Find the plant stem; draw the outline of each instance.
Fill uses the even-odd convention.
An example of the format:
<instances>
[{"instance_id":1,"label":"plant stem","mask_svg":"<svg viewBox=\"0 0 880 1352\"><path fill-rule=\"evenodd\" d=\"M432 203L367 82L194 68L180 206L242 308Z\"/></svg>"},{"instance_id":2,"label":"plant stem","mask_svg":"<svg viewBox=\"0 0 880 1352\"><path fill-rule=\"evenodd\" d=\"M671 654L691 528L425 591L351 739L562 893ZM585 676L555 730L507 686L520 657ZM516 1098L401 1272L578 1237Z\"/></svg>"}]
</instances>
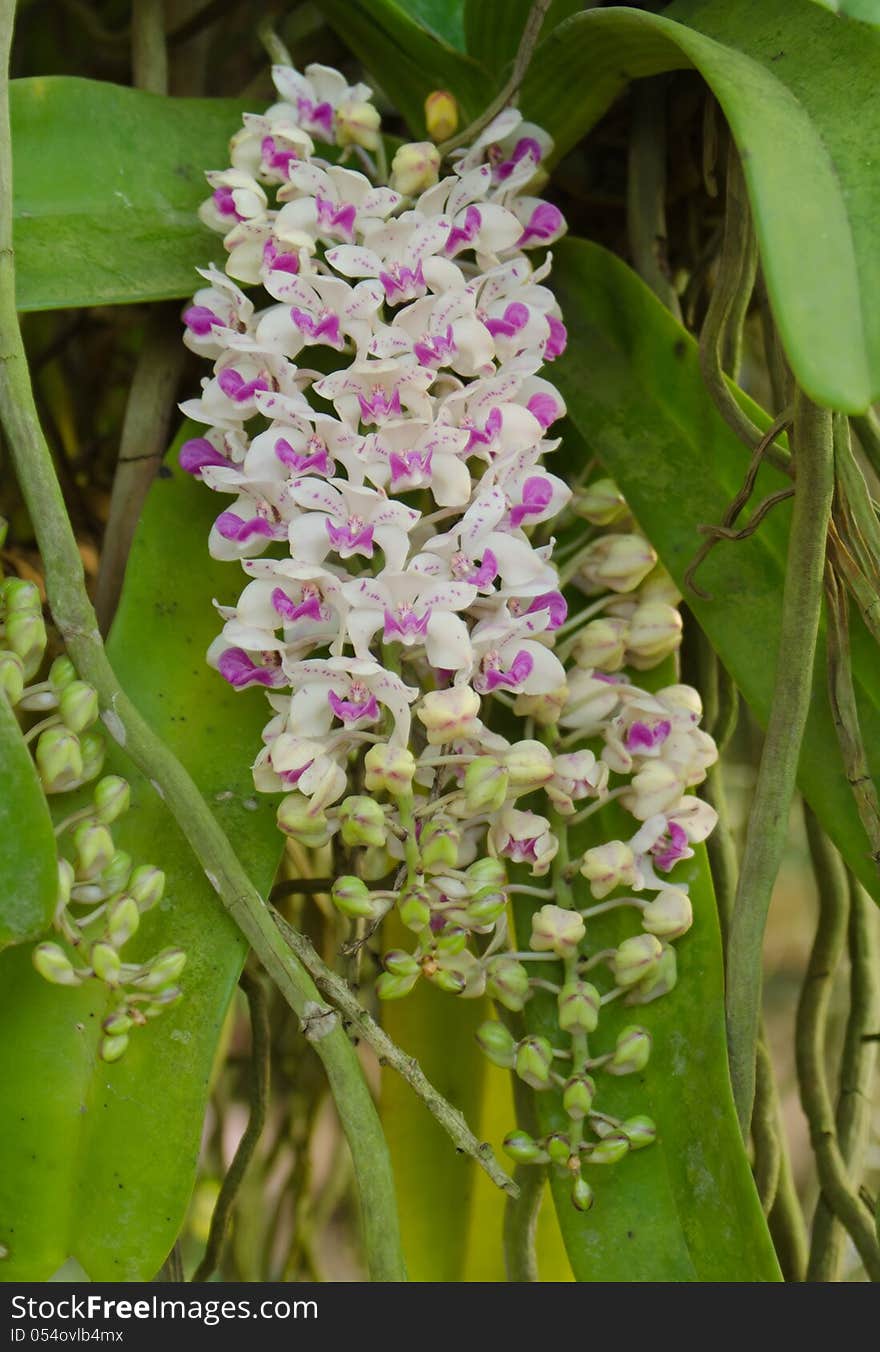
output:
<instances>
[{"instance_id":1,"label":"plant stem","mask_svg":"<svg viewBox=\"0 0 880 1352\"><path fill-rule=\"evenodd\" d=\"M775 1095L773 1089L773 1069L768 1050L763 1040L759 1040L757 1048L755 1097L751 1123L751 1131L754 1149L754 1174L756 1186L764 1214L768 1216L775 1202L781 1169L781 1147L775 1110Z\"/></svg>"},{"instance_id":2,"label":"plant stem","mask_svg":"<svg viewBox=\"0 0 880 1352\"><path fill-rule=\"evenodd\" d=\"M819 887L819 920L799 1004L796 1025L796 1061L801 1100L808 1122L822 1193L829 1207L850 1235L871 1281L880 1281L880 1249L872 1215L848 1177L846 1163L840 1150L826 1072L826 1025L833 978L842 950L846 934L848 898L846 871L839 856L825 836L809 810L806 815L809 846Z\"/></svg>"},{"instance_id":3,"label":"plant stem","mask_svg":"<svg viewBox=\"0 0 880 1352\"><path fill-rule=\"evenodd\" d=\"M157 94L166 94L168 90L168 69L164 22L164 0L132 0L131 38L132 46L132 74L135 87Z\"/></svg>"},{"instance_id":4,"label":"plant stem","mask_svg":"<svg viewBox=\"0 0 880 1352\"><path fill-rule=\"evenodd\" d=\"M744 1138L751 1119L755 1079L755 1055L760 1014L762 944L770 898L783 854L801 744L809 708L821 602L826 539L834 483L831 414L814 406L800 390L795 399L793 441L798 469L783 599L783 612L772 703L750 817L729 935L727 962L727 1017L732 1087Z\"/></svg>"},{"instance_id":5,"label":"plant stem","mask_svg":"<svg viewBox=\"0 0 880 1352\"><path fill-rule=\"evenodd\" d=\"M317 1004L318 991L279 934L266 907L190 776L125 695L107 658L86 589L82 563L35 405L15 305L15 283L12 235L12 172L8 93L8 62L15 6L14 0L0 0L0 417L24 499L33 520L45 570L47 593L53 618L81 678L97 689L104 726L146 778L154 784L179 824L218 897L293 1010L306 1022ZM364 1241L372 1280L405 1281L390 1161L379 1119L355 1052L340 1026L315 1039L316 1051L323 1062L352 1153L363 1209Z\"/></svg>"},{"instance_id":6,"label":"plant stem","mask_svg":"<svg viewBox=\"0 0 880 1352\"><path fill-rule=\"evenodd\" d=\"M539 1282L536 1242L536 1228L546 1181L546 1169L536 1165L517 1165L513 1176L520 1190L517 1198L510 1197L506 1200L503 1223L503 1249L507 1281L513 1283ZM526 1131L534 1138L540 1135L540 1127L533 1092L516 1074L511 1074L512 1090L517 1126ZM498 1007L498 1013L518 1041L526 1034L522 1018Z\"/></svg>"},{"instance_id":7,"label":"plant stem","mask_svg":"<svg viewBox=\"0 0 880 1352\"><path fill-rule=\"evenodd\" d=\"M428 1081L418 1062L400 1049L361 1005L346 983L324 963L307 937L292 928L278 912L272 912L275 923L284 938L324 994L355 1027L358 1033L376 1052L381 1062L390 1066L404 1078L460 1150L474 1158L498 1187L511 1195L516 1195L516 1185L498 1164L489 1145L478 1140L470 1130L462 1114L441 1095Z\"/></svg>"},{"instance_id":8,"label":"plant stem","mask_svg":"<svg viewBox=\"0 0 880 1352\"><path fill-rule=\"evenodd\" d=\"M636 82L632 90L633 112L629 149L627 185L627 230L630 252L635 269L663 304L681 322L681 310L678 296L670 280L666 257L667 232L666 211L667 113L668 77L661 75Z\"/></svg>"}]
</instances>

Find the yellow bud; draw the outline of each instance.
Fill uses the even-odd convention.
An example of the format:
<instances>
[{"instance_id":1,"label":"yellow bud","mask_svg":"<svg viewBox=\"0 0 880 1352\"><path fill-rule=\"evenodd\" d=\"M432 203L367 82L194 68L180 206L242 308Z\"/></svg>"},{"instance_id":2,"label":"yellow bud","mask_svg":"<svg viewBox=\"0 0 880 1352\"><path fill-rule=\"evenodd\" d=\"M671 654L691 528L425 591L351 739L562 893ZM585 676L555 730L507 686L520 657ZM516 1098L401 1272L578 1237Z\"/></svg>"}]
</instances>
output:
<instances>
[{"instance_id":1,"label":"yellow bud","mask_svg":"<svg viewBox=\"0 0 880 1352\"><path fill-rule=\"evenodd\" d=\"M405 144L398 149L392 161L390 185L395 191L407 196L413 196L436 184L439 178L440 156L435 146L429 142Z\"/></svg>"},{"instance_id":2,"label":"yellow bud","mask_svg":"<svg viewBox=\"0 0 880 1352\"><path fill-rule=\"evenodd\" d=\"M425 99L425 118L428 134L432 140L439 143L446 140L455 134L459 123L458 108L456 100L450 92L443 90L435 90Z\"/></svg>"},{"instance_id":3,"label":"yellow bud","mask_svg":"<svg viewBox=\"0 0 880 1352\"><path fill-rule=\"evenodd\" d=\"M337 106L335 119L336 143L341 146L358 145L369 151L377 150L380 142L379 130L381 119L379 112L371 103L352 100Z\"/></svg>"}]
</instances>

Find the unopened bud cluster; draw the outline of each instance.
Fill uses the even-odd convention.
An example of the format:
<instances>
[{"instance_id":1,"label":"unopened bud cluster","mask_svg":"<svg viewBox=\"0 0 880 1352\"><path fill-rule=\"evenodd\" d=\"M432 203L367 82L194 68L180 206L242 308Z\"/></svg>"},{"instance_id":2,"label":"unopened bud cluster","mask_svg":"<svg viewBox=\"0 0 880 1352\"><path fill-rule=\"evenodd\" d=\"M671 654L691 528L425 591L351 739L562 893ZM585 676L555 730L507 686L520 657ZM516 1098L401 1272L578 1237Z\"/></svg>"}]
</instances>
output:
<instances>
[{"instance_id":1,"label":"unopened bud cluster","mask_svg":"<svg viewBox=\"0 0 880 1352\"><path fill-rule=\"evenodd\" d=\"M404 997L422 979L467 999L487 992L509 1011L522 1011L546 962L563 962L559 1026L573 1048L554 1049L535 1037L508 1047L500 1024L480 1040L534 1089L561 1088L573 1125L565 1160L605 1161L651 1137L647 1128L605 1130L592 1104L592 1069L627 1074L651 1045L642 1029L628 1029L623 1049L585 1050L609 998L646 1004L675 984L673 941L691 922L687 893L667 876L712 829L715 814L692 793L716 755L695 690L674 683L648 695L624 671L655 667L681 643L678 595L615 485L605 478L574 488L543 464L561 445L548 434L566 408L543 369L564 351L567 333L548 280L552 245L566 229L560 210L537 196L551 140L512 108L499 115L441 178L440 154L430 141L400 148L386 187L370 158L380 132L365 90L324 67L274 69L279 101L232 138L230 168L212 173L202 219L224 236L227 276L212 269L184 316L187 345L214 363L198 397L182 407L207 430L182 448L181 466L232 502L216 519L208 545L216 558L239 561L248 580L236 606L219 607L224 626L208 659L235 688L264 687L272 712L253 770L258 790L280 793L278 827L302 848L320 851L331 841L345 868L332 887L332 902L363 934L395 906L412 943L385 954L377 991L383 999ZM625 839L600 840L566 868L566 880L638 913L642 928L609 953L589 950L591 908L539 907L529 953L515 957L509 939L510 869L539 881L554 870L566 827L613 795L634 821ZM432 141L451 133L455 107L441 90L425 109ZM316 156L315 140L341 146L367 173ZM565 562L556 563L551 528L566 532ZM520 736L497 732L498 714L519 719ZM580 1170L570 1163L578 1206L588 1203ZM556 1161L564 1145L536 1144L539 1157Z\"/></svg>"}]
</instances>

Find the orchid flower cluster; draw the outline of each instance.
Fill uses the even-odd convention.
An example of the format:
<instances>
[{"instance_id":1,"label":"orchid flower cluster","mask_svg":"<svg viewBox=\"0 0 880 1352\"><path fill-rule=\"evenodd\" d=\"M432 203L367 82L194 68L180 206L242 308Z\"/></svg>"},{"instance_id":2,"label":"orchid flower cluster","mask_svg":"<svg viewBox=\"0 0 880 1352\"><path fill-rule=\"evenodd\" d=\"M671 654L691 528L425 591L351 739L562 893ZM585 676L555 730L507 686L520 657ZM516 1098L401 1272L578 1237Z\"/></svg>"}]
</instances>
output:
<instances>
[{"instance_id":1,"label":"orchid flower cluster","mask_svg":"<svg viewBox=\"0 0 880 1352\"><path fill-rule=\"evenodd\" d=\"M208 659L234 688L264 687L272 712L253 769L257 789L282 794L277 823L290 838L316 851L333 841L333 903L369 935L393 906L413 938L412 950L385 953L379 997L404 997L421 978L466 998L489 992L506 1010L521 1011L536 985L553 987L571 1052L534 1037L517 1042L501 1023L485 1025L479 1038L487 1053L538 1090L561 1085L572 1126L567 1136L536 1142L514 1132L508 1145L518 1159L561 1160L572 1173L576 1206L592 1199L580 1164L605 1161L653 1138L646 1118L622 1125L593 1109L592 1068L620 1074L643 1069L651 1044L643 1028L627 1028L611 1052L591 1056L587 1042L608 999L646 1003L675 984L674 940L691 924L688 894L666 875L715 824L712 810L689 792L716 757L695 690L675 684L648 695L622 672L656 665L680 643L679 598L612 482L602 479L576 490L544 463L561 445L550 430L566 411L561 395L541 372L566 348L566 330L548 281L552 245L566 229L560 210L538 196L550 140L512 108L499 115L440 179L440 154L430 142L400 147L388 187L378 182L379 120L366 89L321 66L274 69L279 100L263 116L249 115L231 144L231 168L207 174L212 192L201 219L224 236L226 275L210 267L184 318L187 346L214 361L212 374L182 411L207 429L181 447L180 465L232 501L216 518L208 544L213 557L240 561L247 580L236 606L218 606L224 624ZM629 839L605 841L562 865L566 830L615 798L635 820ZM515 954L509 942L508 898L518 891L560 901L580 874L600 904L584 911L549 901L535 913L529 951ZM589 916L624 904L638 913L642 930L612 950L584 951ZM561 960L566 974L561 986L531 977L527 963ZM368 172L317 157L314 141L334 144ZM550 528L568 523L576 529L562 564ZM602 996L586 975L608 969L614 986ZM590 600L571 620L564 587ZM510 880L552 871L553 889ZM570 1058L569 1076L556 1074L554 1057Z\"/></svg>"},{"instance_id":2,"label":"orchid flower cluster","mask_svg":"<svg viewBox=\"0 0 880 1352\"><path fill-rule=\"evenodd\" d=\"M107 1062L117 1061L127 1049L130 1031L179 1001L182 993L176 982L187 959L180 949L167 948L144 962L124 962L120 951L139 929L141 915L159 903L164 893L165 874L148 864L135 867L129 854L116 848L109 828L128 808L131 794L126 779L108 774L95 782L90 804L70 814L56 826L56 838L70 849L58 858L58 894L52 924L68 948L51 941L40 942L33 951L33 964L40 975L55 985L78 986L93 978L107 987L111 1007L103 1020L99 1054ZM46 795L60 795L83 787L100 775L105 753L104 739L96 729L99 709L97 691L79 678L69 658L61 655L52 662L45 680L33 681L45 659L47 638L39 591L32 581L8 577L0 583L0 693L19 714L40 716L23 735L32 748L37 773Z\"/></svg>"}]
</instances>

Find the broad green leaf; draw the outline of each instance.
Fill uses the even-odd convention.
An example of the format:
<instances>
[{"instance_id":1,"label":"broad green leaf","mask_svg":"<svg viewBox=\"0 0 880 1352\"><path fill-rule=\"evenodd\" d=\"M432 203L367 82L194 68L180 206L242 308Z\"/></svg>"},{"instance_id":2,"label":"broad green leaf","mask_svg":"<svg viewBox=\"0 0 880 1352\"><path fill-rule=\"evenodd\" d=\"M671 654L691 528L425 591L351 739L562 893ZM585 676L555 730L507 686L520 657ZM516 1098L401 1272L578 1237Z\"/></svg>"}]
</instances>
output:
<instances>
[{"instance_id":1,"label":"broad green leaf","mask_svg":"<svg viewBox=\"0 0 880 1352\"><path fill-rule=\"evenodd\" d=\"M50 921L57 897L58 881L57 855L52 823L41 785L17 720L5 696L0 691L0 948L38 936Z\"/></svg>"},{"instance_id":2,"label":"broad green leaf","mask_svg":"<svg viewBox=\"0 0 880 1352\"><path fill-rule=\"evenodd\" d=\"M246 105L238 100L167 98L103 82L71 77L40 77L12 81L10 100L14 157L14 201L17 295L19 310L37 310L188 296L198 282L194 269L222 258L221 240L201 225L195 211L207 194L204 171L228 166L228 140L237 128Z\"/></svg>"},{"instance_id":3,"label":"broad green leaf","mask_svg":"<svg viewBox=\"0 0 880 1352\"><path fill-rule=\"evenodd\" d=\"M406 11L424 27L431 31L451 46L462 52L466 51L464 24L464 0L407 0Z\"/></svg>"},{"instance_id":4,"label":"broad green leaf","mask_svg":"<svg viewBox=\"0 0 880 1352\"><path fill-rule=\"evenodd\" d=\"M880 134L880 102L876 97L876 74L880 66L880 32L826 13L807 0L679 0L662 16L621 8L590 10L567 21L541 42L524 83L521 102L524 112L554 134L560 154L587 132L631 79L692 65L702 74L722 107L743 160L770 300L791 365L802 387L817 401L851 412L861 411L880 394L880 313L873 301L880 287L880 238L876 230L876 177L872 159Z\"/></svg>"},{"instance_id":5,"label":"broad green leaf","mask_svg":"<svg viewBox=\"0 0 880 1352\"><path fill-rule=\"evenodd\" d=\"M342 38L363 63L403 115L413 136L420 139L425 137L424 101L428 93L437 89L448 89L459 100L463 126L478 114L492 92L493 82L489 74L475 61L426 29L395 0L319 0L319 7Z\"/></svg>"},{"instance_id":6,"label":"broad green leaf","mask_svg":"<svg viewBox=\"0 0 880 1352\"><path fill-rule=\"evenodd\" d=\"M571 239L557 249L553 281L569 330L569 347L552 371L568 403L570 420L586 445L585 453L598 455L621 489L724 664L760 722L766 723L773 691L790 512L788 503L775 509L750 539L718 545L700 570L698 582L713 598L705 602L684 589L684 572L704 537L698 533L699 524L720 522L745 473L749 455L719 415L702 384L695 343L626 265L598 246ZM810 713L799 766L799 787L850 867L878 901L880 884L841 761L826 689L825 635L820 633ZM863 737L874 774L880 769L880 669L874 644L854 614L852 632L854 676ZM759 474L754 503L789 482L767 466ZM763 427L768 417L742 396L750 414Z\"/></svg>"},{"instance_id":7,"label":"broad green leaf","mask_svg":"<svg viewBox=\"0 0 880 1352\"><path fill-rule=\"evenodd\" d=\"M73 1255L94 1280L147 1280L155 1274L174 1241L192 1188L214 1051L245 949L162 800L116 749L107 764L132 783L133 807L113 831L118 844L139 862L158 864L167 874L166 900L144 922L131 951L146 954L169 944L188 952L182 1003L135 1034L123 1059L110 1066L97 1059L98 1028L106 1006L96 982L79 991L49 986L34 974L28 950L19 948L0 955L0 1018L16 1035L0 1040L3 1164L0 1174L0 1240L10 1252L0 1269L5 1280L44 1280ZM265 702L251 691L237 695L204 663L204 652L218 625L210 599L233 599L236 572L207 558L206 539L215 508L210 495L174 467L170 477L155 481L131 555L122 603L109 643L110 656L129 695L190 770L261 891L271 883L280 850L272 800L254 797L249 769L266 715Z\"/></svg>"},{"instance_id":8,"label":"broad green leaf","mask_svg":"<svg viewBox=\"0 0 880 1352\"><path fill-rule=\"evenodd\" d=\"M515 57L532 4L532 0L464 0L464 29L467 52L498 77ZM553 0L540 28L544 36L565 19L580 11L583 7L579 0Z\"/></svg>"},{"instance_id":9,"label":"broad green leaf","mask_svg":"<svg viewBox=\"0 0 880 1352\"><path fill-rule=\"evenodd\" d=\"M584 1174L596 1194L592 1210L581 1214L570 1202L570 1180L551 1168L551 1183L560 1226L576 1280L584 1282L646 1282L779 1281L778 1266L741 1141L728 1080L724 1023L723 966L716 908L704 847L698 847L694 858L677 866L670 878L689 887L695 915L692 930L675 944L680 979L675 990L648 1005L626 1008L621 1000L604 1007L597 1032L589 1037L592 1056L612 1050L617 1033L631 1023L647 1027L655 1041L646 1071L618 1078L597 1071L595 1108L621 1118L647 1113L657 1124L658 1141L611 1166L585 1166ZM631 835L632 819L613 807L569 834L573 857L593 842ZM630 911L620 909L587 923L589 951L599 951L640 930ZM539 990L525 1008L528 1030L550 1038L554 1046L566 1045L558 1029L554 997ZM543 1131L565 1131L569 1123L556 1091L535 1095ZM527 943L532 905L523 901L516 906L518 938ZM576 893L581 905L590 905L590 891L581 879Z\"/></svg>"}]
</instances>

